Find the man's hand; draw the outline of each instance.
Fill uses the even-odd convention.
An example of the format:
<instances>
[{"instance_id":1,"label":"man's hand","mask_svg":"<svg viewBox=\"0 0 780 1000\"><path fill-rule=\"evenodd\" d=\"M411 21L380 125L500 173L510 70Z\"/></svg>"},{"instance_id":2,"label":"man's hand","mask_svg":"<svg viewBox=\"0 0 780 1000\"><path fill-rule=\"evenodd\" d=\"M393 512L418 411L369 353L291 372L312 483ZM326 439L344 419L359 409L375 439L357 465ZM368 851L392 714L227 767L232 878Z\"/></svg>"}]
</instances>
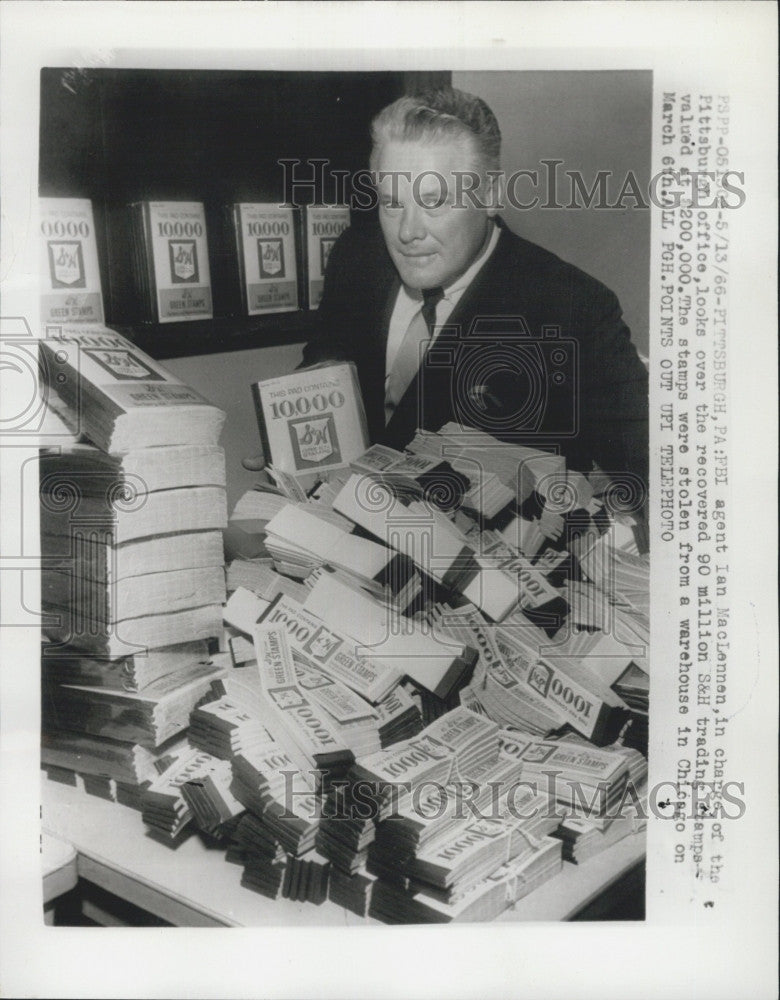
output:
<instances>
[{"instance_id":1,"label":"man's hand","mask_svg":"<svg viewBox=\"0 0 780 1000\"><path fill-rule=\"evenodd\" d=\"M277 490L277 485L271 474L266 467L266 458L261 454L253 456L249 456L242 458L242 465L246 470L257 474L257 478L255 484L255 488L262 488L271 487Z\"/></svg>"}]
</instances>

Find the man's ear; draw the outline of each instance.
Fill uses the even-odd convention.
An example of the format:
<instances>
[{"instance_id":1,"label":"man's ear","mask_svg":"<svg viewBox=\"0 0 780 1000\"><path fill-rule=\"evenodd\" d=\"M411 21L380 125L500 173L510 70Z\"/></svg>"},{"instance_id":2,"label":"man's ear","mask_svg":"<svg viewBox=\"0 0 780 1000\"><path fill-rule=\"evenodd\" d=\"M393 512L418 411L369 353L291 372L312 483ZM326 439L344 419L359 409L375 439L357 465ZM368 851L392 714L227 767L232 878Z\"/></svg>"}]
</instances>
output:
<instances>
[{"instance_id":1,"label":"man's ear","mask_svg":"<svg viewBox=\"0 0 780 1000\"><path fill-rule=\"evenodd\" d=\"M505 183L504 171L500 170L490 170L486 172L486 194L485 203L487 207L488 216L492 218L504 207Z\"/></svg>"}]
</instances>

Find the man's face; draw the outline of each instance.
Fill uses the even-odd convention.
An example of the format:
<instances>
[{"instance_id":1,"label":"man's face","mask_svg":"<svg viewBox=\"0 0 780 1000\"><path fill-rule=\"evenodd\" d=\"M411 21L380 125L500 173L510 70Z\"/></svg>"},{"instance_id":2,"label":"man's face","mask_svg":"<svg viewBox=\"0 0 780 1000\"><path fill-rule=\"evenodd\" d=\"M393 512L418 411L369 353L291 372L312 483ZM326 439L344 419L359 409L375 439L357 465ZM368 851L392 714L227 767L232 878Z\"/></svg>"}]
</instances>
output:
<instances>
[{"instance_id":1,"label":"man's face","mask_svg":"<svg viewBox=\"0 0 780 1000\"><path fill-rule=\"evenodd\" d=\"M464 138L443 142L389 141L383 145L375 162L378 178L380 224L391 257L403 282L410 288L423 289L450 285L467 270L489 240L490 220L496 210L474 206L463 191L473 185L468 177L457 183L453 172L475 170L475 157L470 140ZM477 200L483 204L488 198L484 187L477 192Z\"/></svg>"}]
</instances>

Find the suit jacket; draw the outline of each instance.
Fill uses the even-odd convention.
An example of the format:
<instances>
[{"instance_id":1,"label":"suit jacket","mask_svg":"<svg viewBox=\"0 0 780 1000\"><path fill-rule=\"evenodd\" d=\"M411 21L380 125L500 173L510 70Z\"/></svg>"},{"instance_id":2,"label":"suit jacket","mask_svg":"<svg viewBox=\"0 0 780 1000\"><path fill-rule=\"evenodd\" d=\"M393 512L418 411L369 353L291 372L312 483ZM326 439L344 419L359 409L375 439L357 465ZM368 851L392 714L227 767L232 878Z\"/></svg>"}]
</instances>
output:
<instances>
[{"instance_id":1,"label":"suit jacket","mask_svg":"<svg viewBox=\"0 0 780 1000\"><path fill-rule=\"evenodd\" d=\"M600 282L544 249L515 235L503 223L496 249L460 299L446 325L434 342L386 428L384 423L385 361L388 326L400 282L376 221L346 229L331 252L314 336L304 351L304 364L334 359L355 361L360 381L371 439L400 449L411 440L417 427L436 431L449 419L480 428L500 439L561 451L570 467L589 471L595 463L610 474L632 473L647 484L648 448L648 378L631 340L616 296Z\"/></svg>"}]
</instances>

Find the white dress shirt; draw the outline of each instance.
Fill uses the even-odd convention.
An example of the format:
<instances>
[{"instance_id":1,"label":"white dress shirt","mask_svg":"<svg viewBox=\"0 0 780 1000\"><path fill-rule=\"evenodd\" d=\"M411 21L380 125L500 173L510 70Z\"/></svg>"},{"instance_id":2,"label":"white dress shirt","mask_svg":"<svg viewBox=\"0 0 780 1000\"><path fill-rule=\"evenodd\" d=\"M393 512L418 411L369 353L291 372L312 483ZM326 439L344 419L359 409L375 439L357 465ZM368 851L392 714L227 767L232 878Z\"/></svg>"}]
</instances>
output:
<instances>
[{"instance_id":1,"label":"white dress shirt","mask_svg":"<svg viewBox=\"0 0 780 1000\"><path fill-rule=\"evenodd\" d=\"M403 283L399 290L390 320L386 350L386 387L387 378L414 315L420 310L423 300L421 291L407 288ZM463 294L493 252L498 241L500 233L498 226L492 222L492 230L485 248L465 272L451 285L445 288L443 297L436 306L435 328L439 328L445 325ZM437 333L435 329L430 344L435 341Z\"/></svg>"}]
</instances>

